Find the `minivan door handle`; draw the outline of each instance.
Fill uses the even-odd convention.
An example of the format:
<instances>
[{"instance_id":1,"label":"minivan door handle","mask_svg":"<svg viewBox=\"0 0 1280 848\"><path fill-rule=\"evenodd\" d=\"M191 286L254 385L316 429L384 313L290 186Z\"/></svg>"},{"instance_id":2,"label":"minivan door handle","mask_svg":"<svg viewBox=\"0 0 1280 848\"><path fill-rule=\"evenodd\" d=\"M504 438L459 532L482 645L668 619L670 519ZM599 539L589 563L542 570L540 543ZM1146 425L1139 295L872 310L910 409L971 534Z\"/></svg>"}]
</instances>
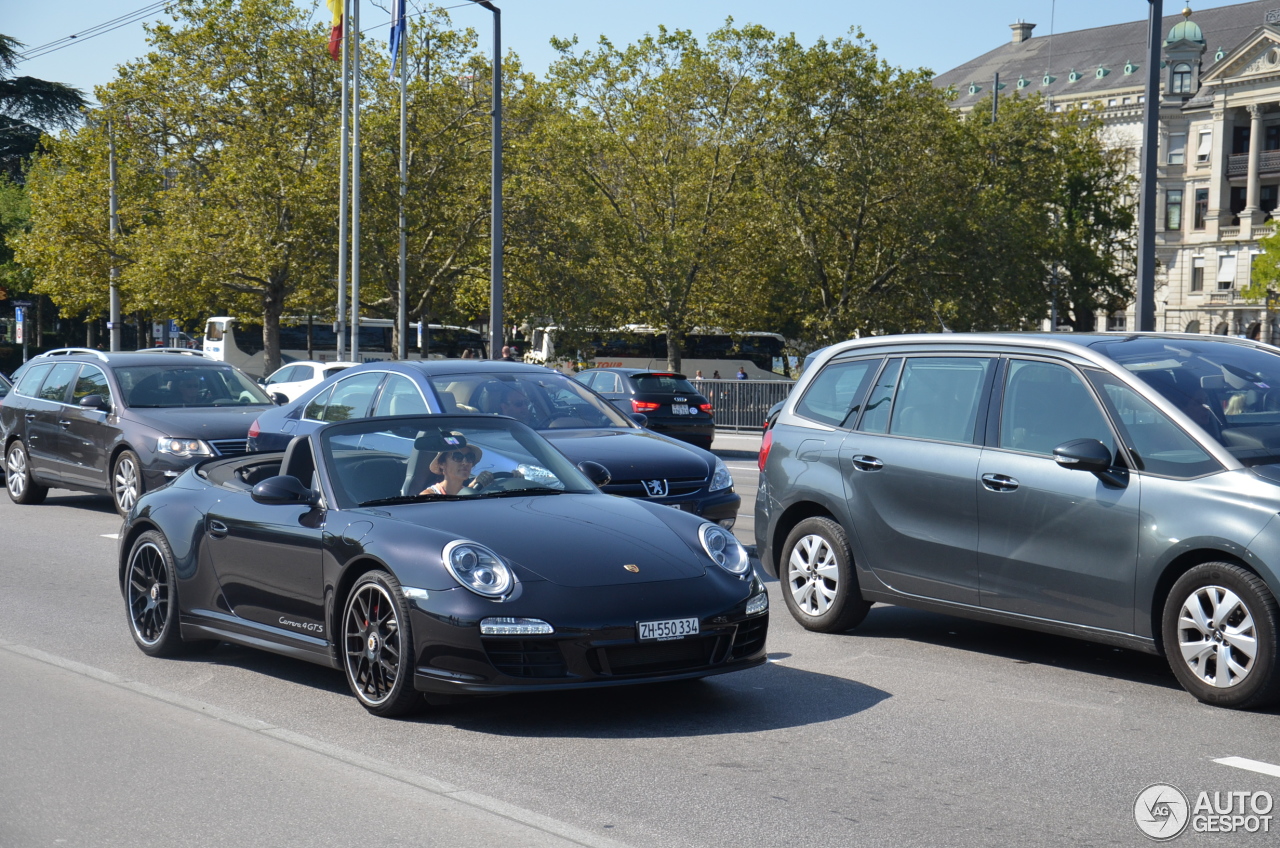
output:
<instances>
[{"instance_id":1,"label":"minivan door handle","mask_svg":"<svg viewBox=\"0 0 1280 848\"><path fill-rule=\"evenodd\" d=\"M857 455L852 458L853 466L859 470L869 472L881 470L884 465L882 461L874 457L866 455Z\"/></svg>"},{"instance_id":2,"label":"minivan door handle","mask_svg":"<svg viewBox=\"0 0 1280 848\"><path fill-rule=\"evenodd\" d=\"M1002 474L988 473L982 475L982 481L984 486L988 489L995 492L1011 492L1016 490L1020 484L1016 479Z\"/></svg>"},{"instance_id":3,"label":"minivan door handle","mask_svg":"<svg viewBox=\"0 0 1280 848\"><path fill-rule=\"evenodd\" d=\"M208 523L208 527L209 535L215 539L221 539L226 537L229 532L228 526L222 522L211 518Z\"/></svg>"}]
</instances>

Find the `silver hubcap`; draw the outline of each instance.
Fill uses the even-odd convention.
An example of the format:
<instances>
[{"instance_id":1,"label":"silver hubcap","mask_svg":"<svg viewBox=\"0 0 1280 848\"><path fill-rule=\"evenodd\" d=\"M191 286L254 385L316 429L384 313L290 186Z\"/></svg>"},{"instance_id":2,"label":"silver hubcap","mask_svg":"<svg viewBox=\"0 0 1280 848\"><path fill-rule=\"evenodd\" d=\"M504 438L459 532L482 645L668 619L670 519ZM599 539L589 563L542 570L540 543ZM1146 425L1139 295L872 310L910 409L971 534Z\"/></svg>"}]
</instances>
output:
<instances>
[{"instance_id":1,"label":"silver hubcap","mask_svg":"<svg viewBox=\"0 0 1280 848\"><path fill-rule=\"evenodd\" d=\"M137 467L130 457L126 457L117 462L114 478L114 492L117 503L124 512L132 508L138 497L138 478Z\"/></svg>"},{"instance_id":2,"label":"silver hubcap","mask_svg":"<svg viewBox=\"0 0 1280 848\"><path fill-rule=\"evenodd\" d=\"M16 446L8 453L6 469L6 484L11 497L15 499L21 498L26 488L26 460L24 452Z\"/></svg>"},{"instance_id":3,"label":"silver hubcap","mask_svg":"<svg viewBox=\"0 0 1280 848\"><path fill-rule=\"evenodd\" d=\"M1252 669L1258 648L1253 618L1248 608L1234 592L1221 586L1206 586L1198 589L1184 601L1178 623L1178 640L1183 659L1194 674L1202 681L1217 688L1229 688L1242 682Z\"/></svg>"},{"instance_id":4,"label":"silver hubcap","mask_svg":"<svg viewBox=\"0 0 1280 848\"><path fill-rule=\"evenodd\" d=\"M793 548L788 561L787 578L792 597L798 609L811 616L823 615L835 600L838 588L838 568L835 552L823 536L814 534L802 537Z\"/></svg>"}]
</instances>

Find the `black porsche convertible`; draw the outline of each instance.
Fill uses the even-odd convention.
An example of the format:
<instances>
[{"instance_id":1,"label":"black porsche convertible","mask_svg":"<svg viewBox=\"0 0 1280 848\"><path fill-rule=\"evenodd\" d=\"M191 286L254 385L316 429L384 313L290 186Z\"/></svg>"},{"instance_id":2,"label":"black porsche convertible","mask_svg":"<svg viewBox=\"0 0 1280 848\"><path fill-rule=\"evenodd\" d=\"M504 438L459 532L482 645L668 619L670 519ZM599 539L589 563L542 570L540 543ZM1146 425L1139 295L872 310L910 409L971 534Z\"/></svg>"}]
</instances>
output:
<instances>
[{"instance_id":1,"label":"black porsche convertible","mask_svg":"<svg viewBox=\"0 0 1280 848\"><path fill-rule=\"evenodd\" d=\"M341 668L360 703L373 714L388 716L409 712L429 697L616 685L707 676L764 664L769 602L745 550L728 530L673 508L600 493L609 472L594 462L575 466L533 430L512 419L481 415L422 415L339 422L293 440L284 452L208 460L185 471L168 486L143 496L130 513L120 536L119 577L134 641L149 656L170 656L229 641Z\"/></svg>"}]
</instances>

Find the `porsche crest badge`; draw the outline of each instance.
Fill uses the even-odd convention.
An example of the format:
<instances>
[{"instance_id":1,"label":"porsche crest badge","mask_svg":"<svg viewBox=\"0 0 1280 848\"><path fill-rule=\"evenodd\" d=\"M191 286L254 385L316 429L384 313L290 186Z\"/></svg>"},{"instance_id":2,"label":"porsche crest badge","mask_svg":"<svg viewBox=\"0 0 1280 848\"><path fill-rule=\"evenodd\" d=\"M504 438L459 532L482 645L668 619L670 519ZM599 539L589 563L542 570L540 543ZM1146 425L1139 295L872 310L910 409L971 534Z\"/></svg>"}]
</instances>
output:
<instances>
[{"instance_id":1,"label":"porsche crest badge","mask_svg":"<svg viewBox=\"0 0 1280 848\"><path fill-rule=\"evenodd\" d=\"M638 565L632 564L626 564L622 567L628 571L634 573L638 573L640 569L639 569Z\"/></svg>"}]
</instances>

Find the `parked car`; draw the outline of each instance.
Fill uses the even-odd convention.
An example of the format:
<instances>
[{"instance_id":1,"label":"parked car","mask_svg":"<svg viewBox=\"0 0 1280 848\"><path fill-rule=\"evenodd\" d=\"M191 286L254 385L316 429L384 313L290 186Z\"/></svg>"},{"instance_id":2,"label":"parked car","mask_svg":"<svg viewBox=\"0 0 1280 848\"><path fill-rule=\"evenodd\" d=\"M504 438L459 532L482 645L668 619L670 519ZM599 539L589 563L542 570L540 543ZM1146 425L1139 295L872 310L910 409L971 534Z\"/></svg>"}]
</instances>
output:
<instances>
[{"instance_id":1,"label":"parked car","mask_svg":"<svg viewBox=\"0 0 1280 848\"><path fill-rule=\"evenodd\" d=\"M354 362L343 361L331 362L309 361L301 361L287 364L274 372L263 381L264 388L271 394L279 393L284 396L285 402L296 400L302 393L332 376L358 364Z\"/></svg>"},{"instance_id":2,"label":"parked car","mask_svg":"<svg viewBox=\"0 0 1280 848\"><path fill-rule=\"evenodd\" d=\"M608 471L595 463L572 464L536 431L509 418L475 414L367 418L324 425L290 441L286 452L208 460L182 474L171 486L142 496L121 532L117 572L133 638L143 653L166 657L226 640L342 669L359 703L376 716L400 715L422 704L421 693L468 695L584 688L702 677L764 664L768 599L743 547L722 527L652 502L602 496L592 481L607 481ZM478 478L454 495L424 490L440 462L462 462Z\"/></svg>"},{"instance_id":3,"label":"parked car","mask_svg":"<svg viewBox=\"0 0 1280 848\"><path fill-rule=\"evenodd\" d=\"M15 373L15 385L0 408L0 436L3 440L8 495L17 504L38 504L44 500L50 487L110 493L120 514L125 515L143 492L162 486L201 458L245 453L248 425L272 402L255 382L233 367L206 358L193 351L113 353L84 349L60 349L32 358Z\"/></svg>"},{"instance_id":4,"label":"parked car","mask_svg":"<svg viewBox=\"0 0 1280 848\"><path fill-rule=\"evenodd\" d=\"M1274 348L1245 340L1199 335L1116 334L936 335L864 338L832 346L804 374L764 438L754 529L764 570L780 578L787 607L804 628L830 633L858 626L874 602L898 604L1075 637L1165 655L1182 686L1203 702L1247 709L1280 701L1277 667L1280 578L1280 357Z\"/></svg>"},{"instance_id":5,"label":"parked car","mask_svg":"<svg viewBox=\"0 0 1280 848\"><path fill-rule=\"evenodd\" d=\"M11 382L4 374L0 373L0 405L2 405L5 397L9 392L12 386Z\"/></svg>"},{"instance_id":6,"label":"parked car","mask_svg":"<svg viewBox=\"0 0 1280 848\"><path fill-rule=\"evenodd\" d=\"M714 439L715 425L712 403L681 373L657 372L636 368L592 368L580 372L574 377L608 400L625 413L637 413L645 415L647 428L709 450Z\"/></svg>"},{"instance_id":7,"label":"parked car","mask_svg":"<svg viewBox=\"0 0 1280 848\"><path fill-rule=\"evenodd\" d=\"M401 414L476 412L511 416L534 428L575 463L590 460L608 467L613 479L602 487L605 493L645 499L692 513L732 528L742 499L734 492L732 476L722 461L709 452L646 429L580 383L543 366L480 360L416 360L368 363L349 369L332 381L309 390L291 404L263 411L248 433L250 451L282 450L295 435L309 434L327 422Z\"/></svg>"}]
</instances>

